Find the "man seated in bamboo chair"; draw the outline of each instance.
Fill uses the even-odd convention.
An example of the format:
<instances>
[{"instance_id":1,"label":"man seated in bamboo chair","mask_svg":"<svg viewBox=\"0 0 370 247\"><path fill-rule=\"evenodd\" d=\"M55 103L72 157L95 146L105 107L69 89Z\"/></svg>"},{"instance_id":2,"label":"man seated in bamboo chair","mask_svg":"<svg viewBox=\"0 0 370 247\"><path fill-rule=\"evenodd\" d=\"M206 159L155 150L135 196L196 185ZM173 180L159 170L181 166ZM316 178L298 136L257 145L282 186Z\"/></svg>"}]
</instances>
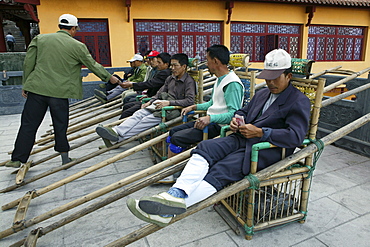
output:
<instances>
[{"instance_id":1,"label":"man seated in bamboo chair","mask_svg":"<svg viewBox=\"0 0 370 247\"><path fill-rule=\"evenodd\" d=\"M265 58L264 69L257 78L265 79L268 87L257 92L248 105L236 112L230 124L231 129L234 133L226 137L202 141L192 152L191 157L177 181L168 191L152 196L144 196L139 201L131 198L127 200L128 207L135 216L147 222L153 223L163 227L169 224L174 215L186 212L186 208L208 197L232 183L240 180L250 173L250 157L252 145L262 141L267 141L279 147L260 151L260 158L257 170L261 170L281 159L281 148L286 148L286 155L292 154L295 148L301 145L308 130L310 115L310 100L289 82L292 77L291 68L291 57L287 52L281 49L277 49L268 53ZM241 118L235 118L238 114Z\"/></svg>"},{"instance_id":2,"label":"man seated in bamboo chair","mask_svg":"<svg viewBox=\"0 0 370 247\"><path fill-rule=\"evenodd\" d=\"M155 96L159 89L164 85L165 81L171 74L171 69L169 68L170 64L170 60L171 56L167 53L159 53L155 58L151 58L150 62L151 62L153 68L155 68L153 77L145 81L141 82L137 82L125 81L119 85L123 88L133 88L133 90L138 92L141 91L146 90L146 94L141 98L147 97L151 97ZM124 104L122 113L119 119L123 119L130 116L135 112L141 108L142 104L141 100L138 101L128 102ZM154 60L156 64L153 63Z\"/></svg>"},{"instance_id":3,"label":"man seated in bamboo chair","mask_svg":"<svg viewBox=\"0 0 370 247\"><path fill-rule=\"evenodd\" d=\"M172 75L167 78L164 85L160 88L155 96L150 99L150 101L142 105L141 109L135 112L134 114L119 125L112 128L108 127L98 126L96 129L97 134L104 139L115 142L125 140L150 128L159 124L162 120L161 108L168 106L178 106L185 107L193 105L196 93L196 83L192 77L187 73L188 55L181 53L172 56L171 61ZM179 110L174 110L167 117L172 119L181 115Z\"/></svg>"},{"instance_id":4,"label":"man seated in bamboo chair","mask_svg":"<svg viewBox=\"0 0 370 247\"><path fill-rule=\"evenodd\" d=\"M210 101L200 104L196 104L182 109L181 114L185 115L190 112L195 110L206 111L206 116L200 117L195 121L191 121L175 127L170 130L169 135L166 141L169 143L168 154L168 158L172 157L176 154L203 140L203 129L208 125L208 138L212 139L220 134L221 126L230 122L236 110L240 109L243 101L244 87L240 79L233 71L229 71L227 66L230 59L230 53L227 47L223 45L214 45L206 49L207 55L207 65L210 73L215 74L218 79L214 85L212 93L212 97ZM160 183L174 183L174 176L172 175L162 180L158 181Z\"/></svg>"},{"instance_id":5,"label":"man seated in bamboo chair","mask_svg":"<svg viewBox=\"0 0 370 247\"><path fill-rule=\"evenodd\" d=\"M146 74L147 67L144 63L144 58L139 54L135 54L131 59L126 62L130 62L130 66L135 69L133 75L128 78L129 81L134 82L143 82ZM121 86L121 79L114 88L110 90L105 93L103 91L95 89L94 92L94 96L103 104L104 104L118 96L122 94L126 89Z\"/></svg>"}]
</instances>

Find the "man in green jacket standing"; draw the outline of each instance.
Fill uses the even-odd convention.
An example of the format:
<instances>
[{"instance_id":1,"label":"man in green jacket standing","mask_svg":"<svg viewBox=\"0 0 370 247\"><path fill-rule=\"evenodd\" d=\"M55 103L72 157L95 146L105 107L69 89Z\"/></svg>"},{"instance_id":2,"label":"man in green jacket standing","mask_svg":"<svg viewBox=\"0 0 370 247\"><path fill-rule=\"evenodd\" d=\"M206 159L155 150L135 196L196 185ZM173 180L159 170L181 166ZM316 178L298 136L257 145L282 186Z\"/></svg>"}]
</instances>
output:
<instances>
[{"instance_id":1,"label":"man in green jacket standing","mask_svg":"<svg viewBox=\"0 0 370 247\"><path fill-rule=\"evenodd\" d=\"M22 162L26 164L35 141L36 133L44 117L49 106L54 129L55 139L55 151L60 152L62 159L62 165L71 161L68 155L70 148L66 133L68 127L69 115L69 105L68 98L73 98L82 99L82 87L81 66L84 65L103 81L109 81L115 84L119 82L119 79L112 75L93 59L88 50L86 45L73 38L79 29L77 17L69 14L64 14L59 17L59 31L55 33L38 35L31 42L28 48L24 63L23 74L23 82L22 96L27 99L24 106L21 119L21 124L14 147L11 160L5 165L9 167L20 167Z\"/></svg>"}]
</instances>

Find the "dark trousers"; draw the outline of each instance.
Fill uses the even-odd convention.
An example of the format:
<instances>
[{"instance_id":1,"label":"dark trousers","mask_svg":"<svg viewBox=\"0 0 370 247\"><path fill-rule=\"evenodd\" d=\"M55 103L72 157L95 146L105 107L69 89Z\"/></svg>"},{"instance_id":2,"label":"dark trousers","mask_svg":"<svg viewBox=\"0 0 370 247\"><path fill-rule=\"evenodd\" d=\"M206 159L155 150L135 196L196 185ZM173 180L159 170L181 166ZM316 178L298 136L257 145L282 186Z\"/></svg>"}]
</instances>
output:
<instances>
[{"instance_id":1,"label":"dark trousers","mask_svg":"<svg viewBox=\"0 0 370 247\"><path fill-rule=\"evenodd\" d=\"M14 49L14 43L11 41L7 41L7 43L9 51L12 51L13 53Z\"/></svg>"},{"instance_id":2,"label":"dark trousers","mask_svg":"<svg viewBox=\"0 0 370 247\"><path fill-rule=\"evenodd\" d=\"M69 115L69 106L68 99L63 99L44 96L32 93L29 92L24 107L21 118L21 125L17 137L12 155L12 161L20 161L24 164L28 159L35 141L36 134L49 106L54 129L55 141L54 150L58 152L68 152L70 148L67 138L66 133L68 127Z\"/></svg>"},{"instance_id":3,"label":"dark trousers","mask_svg":"<svg viewBox=\"0 0 370 247\"><path fill-rule=\"evenodd\" d=\"M236 134L233 134L226 137L203 141L196 146L198 147L191 152L193 154L198 154L207 160L209 166L209 170L204 180L211 184L218 191L222 189L227 185L233 182L238 181L244 178L245 174L243 172L243 165L245 157L246 143L246 139Z\"/></svg>"},{"instance_id":4,"label":"dark trousers","mask_svg":"<svg viewBox=\"0 0 370 247\"><path fill-rule=\"evenodd\" d=\"M195 121L192 121L175 127L171 129L169 134L171 137L171 143L177 146L184 147L182 148L187 148L191 145L195 144L203 140L203 130L198 129L194 128ZM212 139L220 134L221 127L218 124L212 123L208 125L208 139Z\"/></svg>"},{"instance_id":5,"label":"dark trousers","mask_svg":"<svg viewBox=\"0 0 370 247\"><path fill-rule=\"evenodd\" d=\"M120 118L118 119L122 119L133 115L137 110L141 109L142 102L140 101L133 101L135 102L131 102L125 103L123 107L123 111Z\"/></svg>"}]
</instances>

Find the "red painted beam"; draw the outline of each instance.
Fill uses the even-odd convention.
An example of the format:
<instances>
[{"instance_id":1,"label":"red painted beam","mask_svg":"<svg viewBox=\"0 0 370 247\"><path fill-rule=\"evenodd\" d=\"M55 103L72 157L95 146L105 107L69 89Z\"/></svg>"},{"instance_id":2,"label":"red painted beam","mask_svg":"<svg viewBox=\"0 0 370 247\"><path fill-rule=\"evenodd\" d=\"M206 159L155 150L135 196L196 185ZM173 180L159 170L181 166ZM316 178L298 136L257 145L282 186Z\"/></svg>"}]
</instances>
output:
<instances>
[{"instance_id":1,"label":"red painted beam","mask_svg":"<svg viewBox=\"0 0 370 247\"><path fill-rule=\"evenodd\" d=\"M40 5L40 0L14 0L14 2L19 3L31 4L36 5Z\"/></svg>"}]
</instances>

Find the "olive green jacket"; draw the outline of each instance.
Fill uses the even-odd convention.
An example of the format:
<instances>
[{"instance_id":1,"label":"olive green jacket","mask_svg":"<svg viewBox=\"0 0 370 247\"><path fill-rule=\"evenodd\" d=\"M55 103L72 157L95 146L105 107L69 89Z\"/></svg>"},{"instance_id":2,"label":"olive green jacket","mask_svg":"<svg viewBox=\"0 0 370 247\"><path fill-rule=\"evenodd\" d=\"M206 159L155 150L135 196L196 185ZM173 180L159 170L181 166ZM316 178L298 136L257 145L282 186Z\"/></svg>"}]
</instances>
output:
<instances>
[{"instance_id":1,"label":"olive green jacket","mask_svg":"<svg viewBox=\"0 0 370 247\"><path fill-rule=\"evenodd\" d=\"M111 75L104 67L95 61L90 54L85 44L75 39L66 31L61 30L55 33L37 35L31 42L28 48L23 69L23 90L35 93L41 95L59 98L71 98L82 99L82 87L81 66L84 65L103 81L108 81Z\"/></svg>"}]
</instances>

